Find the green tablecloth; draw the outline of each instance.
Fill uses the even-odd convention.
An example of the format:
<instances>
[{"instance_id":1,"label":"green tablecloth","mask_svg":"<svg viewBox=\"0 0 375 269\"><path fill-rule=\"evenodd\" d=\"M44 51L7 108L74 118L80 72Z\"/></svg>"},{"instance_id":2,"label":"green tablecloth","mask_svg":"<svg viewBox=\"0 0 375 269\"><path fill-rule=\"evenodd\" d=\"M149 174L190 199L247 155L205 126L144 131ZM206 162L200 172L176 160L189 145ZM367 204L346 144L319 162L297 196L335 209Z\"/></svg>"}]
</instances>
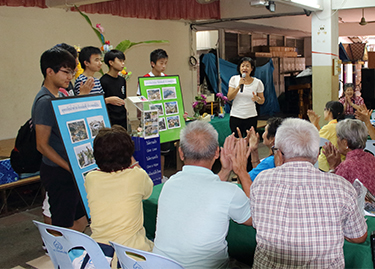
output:
<instances>
[{"instance_id":1,"label":"green tablecloth","mask_svg":"<svg viewBox=\"0 0 375 269\"><path fill-rule=\"evenodd\" d=\"M231 220L227 237L229 255L238 260L247 264L252 265L256 244L256 230L252 227L240 225L232 221ZM371 217L367 217L368 232L368 236L366 240L363 244L355 244L345 241L344 246L344 251L346 268L373 268L370 243L370 235L373 230L375 230L375 218ZM157 207L158 199L162 188L162 184L154 186L153 192L149 199L148 199L143 202L144 208L144 225L146 229L146 234L148 238L153 239L155 234Z\"/></svg>"},{"instance_id":2,"label":"green tablecloth","mask_svg":"<svg viewBox=\"0 0 375 269\"><path fill-rule=\"evenodd\" d=\"M229 136L231 133L229 122L230 115L229 114L225 114L224 118L214 117L209 123L215 128L218 133L218 138L219 146L222 147L227 136ZM186 122L187 124L190 122Z\"/></svg>"},{"instance_id":3,"label":"green tablecloth","mask_svg":"<svg viewBox=\"0 0 375 269\"><path fill-rule=\"evenodd\" d=\"M215 118L211 120L210 124L215 128L218 133L218 138L219 146L222 147L227 136L229 136L231 133L229 122L230 115L229 114L225 114L224 118L220 118L216 117Z\"/></svg>"}]
</instances>

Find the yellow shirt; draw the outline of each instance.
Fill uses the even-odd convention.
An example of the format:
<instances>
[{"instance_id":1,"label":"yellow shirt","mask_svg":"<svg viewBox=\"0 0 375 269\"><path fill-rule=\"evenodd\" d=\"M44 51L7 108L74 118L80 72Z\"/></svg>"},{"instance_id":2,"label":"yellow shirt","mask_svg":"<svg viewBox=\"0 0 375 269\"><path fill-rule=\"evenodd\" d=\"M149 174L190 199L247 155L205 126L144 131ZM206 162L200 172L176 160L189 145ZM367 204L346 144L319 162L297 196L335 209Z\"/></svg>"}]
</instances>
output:
<instances>
[{"instance_id":1,"label":"yellow shirt","mask_svg":"<svg viewBox=\"0 0 375 269\"><path fill-rule=\"evenodd\" d=\"M326 125L321 128L319 132L319 136L322 138L328 139L336 148L337 146L337 139L336 130L337 120L335 119L333 120L332 120ZM329 171L329 165L325 156L321 150L319 157L318 156L319 169L326 172ZM345 161L345 156L341 155L342 162L344 159Z\"/></svg>"},{"instance_id":2,"label":"yellow shirt","mask_svg":"<svg viewBox=\"0 0 375 269\"><path fill-rule=\"evenodd\" d=\"M86 177L85 184L92 222L91 227L92 233L91 237L98 242L107 244L111 241L134 248L146 251L152 251L153 247L153 242L147 239L143 225L144 220L143 215L143 207L142 200L147 198L151 195L153 188L153 183L145 171L135 166L134 168L110 173L99 171L90 172Z\"/></svg>"}]
</instances>

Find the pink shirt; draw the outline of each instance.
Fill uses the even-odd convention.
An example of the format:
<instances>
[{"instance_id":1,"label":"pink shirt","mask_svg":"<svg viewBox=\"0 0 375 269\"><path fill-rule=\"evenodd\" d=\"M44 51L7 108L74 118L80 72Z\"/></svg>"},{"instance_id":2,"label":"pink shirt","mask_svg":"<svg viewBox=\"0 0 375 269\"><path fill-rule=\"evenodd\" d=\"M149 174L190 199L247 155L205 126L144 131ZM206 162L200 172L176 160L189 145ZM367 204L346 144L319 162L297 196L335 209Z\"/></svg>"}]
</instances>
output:
<instances>
[{"instance_id":1,"label":"pink shirt","mask_svg":"<svg viewBox=\"0 0 375 269\"><path fill-rule=\"evenodd\" d=\"M339 165L335 170L335 174L339 175L343 177L352 183L357 179L373 194L375 194L375 157L371 154L360 149L349 151L346 156L346 160Z\"/></svg>"}]
</instances>

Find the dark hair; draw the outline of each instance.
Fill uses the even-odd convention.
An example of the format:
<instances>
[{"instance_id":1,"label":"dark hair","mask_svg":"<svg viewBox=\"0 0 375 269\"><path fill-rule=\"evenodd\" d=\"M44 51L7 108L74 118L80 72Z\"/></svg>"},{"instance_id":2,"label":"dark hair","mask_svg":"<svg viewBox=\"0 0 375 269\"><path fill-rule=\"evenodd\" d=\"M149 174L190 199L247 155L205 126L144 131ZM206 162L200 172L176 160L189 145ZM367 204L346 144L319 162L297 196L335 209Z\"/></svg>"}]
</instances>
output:
<instances>
[{"instance_id":1,"label":"dark hair","mask_svg":"<svg viewBox=\"0 0 375 269\"><path fill-rule=\"evenodd\" d=\"M105 172L112 172L121 170L125 169L129 167L131 163L131 158L134 152L134 144L131 138L123 127L118 125L114 125L110 128L102 128L97 135L94 140L94 155L96 163L101 170Z\"/></svg>"},{"instance_id":2,"label":"dark hair","mask_svg":"<svg viewBox=\"0 0 375 269\"><path fill-rule=\"evenodd\" d=\"M90 62L90 59L91 55L101 54L101 52L99 48L91 46L87 46L89 47L84 47L79 54L79 61L81 65L81 67L85 70L86 68L85 61Z\"/></svg>"},{"instance_id":3,"label":"dark hair","mask_svg":"<svg viewBox=\"0 0 375 269\"><path fill-rule=\"evenodd\" d=\"M339 97L341 98L345 96L345 93L348 88L352 88L353 92L355 89L354 84L352 83L345 83L343 86L343 92L341 96Z\"/></svg>"},{"instance_id":4,"label":"dark hair","mask_svg":"<svg viewBox=\"0 0 375 269\"><path fill-rule=\"evenodd\" d=\"M248 57L242 57L237 66L237 70L240 75L241 75L240 68L241 64L244 62L249 62L252 68L253 68L251 74L250 72L250 76L254 75L255 69L256 69L255 66L255 62L252 58Z\"/></svg>"},{"instance_id":5,"label":"dark hair","mask_svg":"<svg viewBox=\"0 0 375 269\"><path fill-rule=\"evenodd\" d=\"M268 130L267 139L269 139L273 137L275 137L278 127L282 124L283 118L277 117L272 117L274 118L270 118L267 120Z\"/></svg>"},{"instance_id":6,"label":"dark hair","mask_svg":"<svg viewBox=\"0 0 375 269\"><path fill-rule=\"evenodd\" d=\"M344 91L345 92L348 88L352 88L354 91L355 87L354 89L354 84L352 83L345 83L343 87Z\"/></svg>"},{"instance_id":7,"label":"dark hair","mask_svg":"<svg viewBox=\"0 0 375 269\"><path fill-rule=\"evenodd\" d=\"M345 118L344 109L344 107L342 103L338 101L328 101L325 106L327 110L331 112L334 119L341 120Z\"/></svg>"},{"instance_id":8,"label":"dark hair","mask_svg":"<svg viewBox=\"0 0 375 269\"><path fill-rule=\"evenodd\" d=\"M161 49L157 49L153 51L152 51L150 55L150 62L152 62L156 64L157 61L161 59L168 59L168 56L165 50Z\"/></svg>"},{"instance_id":9,"label":"dark hair","mask_svg":"<svg viewBox=\"0 0 375 269\"><path fill-rule=\"evenodd\" d=\"M74 57L67 50L59 48L52 48L46 51L41 55L40 62L41 71L45 79L46 77L46 69L51 68L56 74L62 67L66 68L70 68L72 70L74 70L76 66L76 62Z\"/></svg>"},{"instance_id":10,"label":"dark hair","mask_svg":"<svg viewBox=\"0 0 375 269\"><path fill-rule=\"evenodd\" d=\"M76 49L72 46L65 43L61 43L54 46L55 47L61 48L66 50L70 53L71 53L74 58L77 58L78 54Z\"/></svg>"},{"instance_id":11,"label":"dark hair","mask_svg":"<svg viewBox=\"0 0 375 269\"><path fill-rule=\"evenodd\" d=\"M107 52L104 57L104 61L107 66L110 67L109 61L115 61L116 57L117 58L120 60L125 60L125 55L122 51L113 49Z\"/></svg>"}]
</instances>

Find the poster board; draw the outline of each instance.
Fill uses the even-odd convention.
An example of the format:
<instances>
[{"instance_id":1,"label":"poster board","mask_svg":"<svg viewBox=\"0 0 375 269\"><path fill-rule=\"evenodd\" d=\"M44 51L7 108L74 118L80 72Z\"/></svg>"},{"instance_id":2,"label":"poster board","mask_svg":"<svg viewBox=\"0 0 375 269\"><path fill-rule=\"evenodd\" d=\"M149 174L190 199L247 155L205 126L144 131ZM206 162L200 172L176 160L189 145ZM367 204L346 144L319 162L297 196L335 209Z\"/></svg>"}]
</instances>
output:
<instances>
[{"instance_id":1,"label":"poster board","mask_svg":"<svg viewBox=\"0 0 375 269\"><path fill-rule=\"evenodd\" d=\"M103 95L99 94L90 95L52 99L51 101L53 109L63 142L69 161L70 167L82 200L88 219L90 219L90 211L88 206L87 195L84 185L86 175L91 171L98 169L93 154L93 142L95 137L101 128L106 127L111 127Z\"/></svg>"},{"instance_id":2,"label":"poster board","mask_svg":"<svg viewBox=\"0 0 375 269\"><path fill-rule=\"evenodd\" d=\"M183 117L184 113L184 108L179 76L175 75L173 76L151 77L138 77L141 95L148 99L152 103L150 109L157 109L159 112L159 127L160 143L168 142L178 140L180 135L180 131L185 125L185 121Z\"/></svg>"}]
</instances>

